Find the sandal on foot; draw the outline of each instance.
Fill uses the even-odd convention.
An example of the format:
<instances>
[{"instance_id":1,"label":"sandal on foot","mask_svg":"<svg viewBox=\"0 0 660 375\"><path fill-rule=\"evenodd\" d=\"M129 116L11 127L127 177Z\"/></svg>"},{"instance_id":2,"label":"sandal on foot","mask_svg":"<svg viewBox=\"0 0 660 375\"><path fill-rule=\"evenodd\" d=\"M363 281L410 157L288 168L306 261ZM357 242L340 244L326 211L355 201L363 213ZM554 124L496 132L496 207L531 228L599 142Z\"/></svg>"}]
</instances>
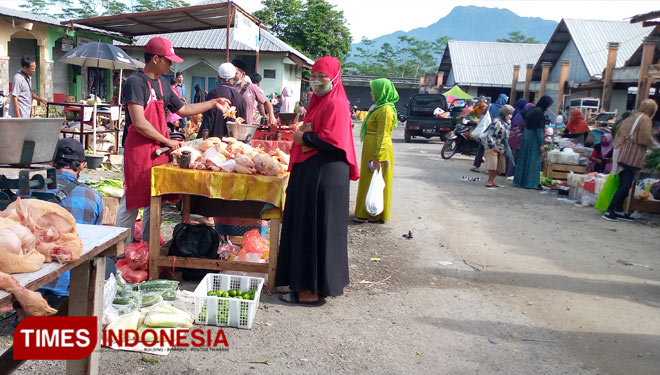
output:
<instances>
[{"instance_id":1,"label":"sandal on foot","mask_svg":"<svg viewBox=\"0 0 660 375\"><path fill-rule=\"evenodd\" d=\"M354 218L354 222L360 224L369 222L368 221L368 219L364 219L356 217Z\"/></svg>"},{"instance_id":2,"label":"sandal on foot","mask_svg":"<svg viewBox=\"0 0 660 375\"><path fill-rule=\"evenodd\" d=\"M283 293L279 295L279 300L286 303L303 305L316 306L321 306L325 303L325 299L319 296L318 300L314 301L303 301L299 300L298 292L292 291L293 292Z\"/></svg>"},{"instance_id":3,"label":"sandal on foot","mask_svg":"<svg viewBox=\"0 0 660 375\"><path fill-rule=\"evenodd\" d=\"M480 171L478 167L474 167L469 170L473 172L479 173Z\"/></svg>"},{"instance_id":4,"label":"sandal on foot","mask_svg":"<svg viewBox=\"0 0 660 375\"><path fill-rule=\"evenodd\" d=\"M498 188L499 186L495 184L490 184L491 183L484 185L488 188Z\"/></svg>"}]
</instances>

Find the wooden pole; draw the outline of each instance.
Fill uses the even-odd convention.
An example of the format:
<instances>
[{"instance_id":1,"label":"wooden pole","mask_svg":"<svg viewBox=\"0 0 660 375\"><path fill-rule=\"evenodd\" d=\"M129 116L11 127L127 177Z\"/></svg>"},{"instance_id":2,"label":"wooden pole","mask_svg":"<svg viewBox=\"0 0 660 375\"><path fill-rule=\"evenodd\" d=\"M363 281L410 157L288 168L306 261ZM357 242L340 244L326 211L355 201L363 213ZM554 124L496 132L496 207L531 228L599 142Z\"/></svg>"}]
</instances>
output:
<instances>
[{"instance_id":1,"label":"wooden pole","mask_svg":"<svg viewBox=\"0 0 660 375\"><path fill-rule=\"evenodd\" d=\"M230 60L230 39L231 25L233 17L233 13L234 9L230 0L227 4L228 9L227 14L226 36L226 53L225 62L229 62Z\"/></svg>"},{"instance_id":2,"label":"wooden pole","mask_svg":"<svg viewBox=\"0 0 660 375\"><path fill-rule=\"evenodd\" d=\"M552 64L551 62L542 62L542 75L541 79L540 88L538 95L539 98L544 95L545 95L546 84Z\"/></svg>"},{"instance_id":3,"label":"wooden pole","mask_svg":"<svg viewBox=\"0 0 660 375\"><path fill-rule=\"evenodd\" d=\"M532 101L529 94L529 87L532 80L532 77L534 68L534 64L527 64L526 69L526 77L523 98L531 103Z\"/></svg>"},{"instance_id":4,"label":"wooden pole","mask_svg":"<svg viewBox=\"0 0 660 375\"><path fill-rule=\"evenodd\" d=\"M513 73L511 90L510 95L509 103L513 104L516 100L516 88L520 69L520 65L514 65L513 68Z\"/></svg>"},{"instance_id":5,"label":"wooden pole","mask_svg":"<svg viewBox=\"0 0 660 375\"><path fill-rule=\"evenodd\" d=\"M612 90L613 90L612 75L614 67L615 68L619 43L617 42L609 42L608 45L608 52L607 65L606 65L601 102L601 106L602 110L606 112L610 110Z\"/></svg>"},{"instance_id":6,"label":"wooden pole","mask_svg":"<svg viewBox=\"0 0 660 375\"><path fill-rule=\"evenodd\" d=\"M648 71L651 64L656 44L657 38L646 37L643 42L642 57L640 67L638 83L638 88L636 106L637 109L643 100L648 98L650 86L650 81L648 75Z\"/></svg>"},{"instance_id":7,"label":"wooden pole","mask_svg":"<svg viewBox=\"0 0 660 375\"><path fill-rule=\"evenodd\" d=\"M556 104L556 110L554 113L558 115L562 107L564 91L564 87L568 76L570 64L570 60L564 58L561 62L561 69Z\"/></svg>"},{"instance_id":8,"label":"wooden pole","mask_svg":"<svg viewBox=\"0 0 660 375\"><path fill-rule=\"evenodd\" d=\"M256 25L259 27L259 45L257 46L256 53L255 69L255 73L258 73L259 62L260 54L260 49L261 31L260 24Z\"/></svg>"},{"instance_id":9,"label":"wooden pole","mask_svg":"<svg viewBox=\"0 0 660 375\"><path fill-rule=\"evenodd\" d=\"M441 88L443 84L444 76L444 71L438 71L436 81L436 86L439 88Z\"/></svg>"}]
</instances>

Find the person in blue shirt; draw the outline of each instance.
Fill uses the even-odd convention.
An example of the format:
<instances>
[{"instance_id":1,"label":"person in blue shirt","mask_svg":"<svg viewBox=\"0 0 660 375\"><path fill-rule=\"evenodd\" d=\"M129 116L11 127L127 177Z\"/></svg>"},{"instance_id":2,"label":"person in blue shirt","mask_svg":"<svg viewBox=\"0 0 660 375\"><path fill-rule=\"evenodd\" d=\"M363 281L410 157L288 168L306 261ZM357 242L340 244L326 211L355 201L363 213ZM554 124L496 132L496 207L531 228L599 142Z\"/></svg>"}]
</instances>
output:
<instances>
[{"instance_id":1,"label":"person in blue shirt","mask_svg":"<svg viewBox=\"0 0 660 375\"><path fill-rule=\"evenodd\" d=\"M180 94L180 98L185 102L183 103L187 103L186 93L185 88L185 86L183 82L184 77L182 72L176 72L175 76L176 80L176 87ZM181 120L181 127L182 129L186 127L188 117L183 117Z\"/></svg>"},{"instance_id":2,"label":"person in blue shirt","mask_svg":"<svg viewBox=\"0 0 660 375\"><path fill-rule=\"evenodd\" d=\"M78 181L79 174L86 167L84 148L78 141L72 138L65 138L58 141L53 165L56 169L57 188L44 191L55 194L54 201L71 213L77 223L82 224L103 225L103 219L102 213L104 205L102 196L94 189ZM69 295L70 271L67 271L58 278L38 289L50 305L55 308L65 300ZM22 320L25 316L19 304L15 302L14 307L17 312L17 321ZM115 267L109 266L110 271Z\"/></svg>"}]
</instances>

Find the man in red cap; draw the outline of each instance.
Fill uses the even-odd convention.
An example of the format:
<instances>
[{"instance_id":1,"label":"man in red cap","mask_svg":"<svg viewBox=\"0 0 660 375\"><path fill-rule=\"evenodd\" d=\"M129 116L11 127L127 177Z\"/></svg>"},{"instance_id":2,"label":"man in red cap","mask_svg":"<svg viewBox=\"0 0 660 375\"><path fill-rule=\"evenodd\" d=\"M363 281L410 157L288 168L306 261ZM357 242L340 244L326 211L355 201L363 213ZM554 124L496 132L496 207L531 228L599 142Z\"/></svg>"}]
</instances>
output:
<instances>
[{"instance_id":1,"label":"man in red cap","mask_svg":"<svg viewBox=\"0 0 660 375\"><path fill-rule=\"evenodd\" d=\"M127 106L126 121L122 143L124 147L124 175L125 193L121 200L117 215L116 226L133 229L139 208L148 207L150 203L151 167L169 162L169 155L165 153L159 156L154 155L156 150L163 147L168 147L172 150L179 148L180 142L170 139L165 114L166 108L182 117L195 115L216 108L223 112L227 111L231 103L225 98L217 98L196 104L185 104L170 88L169 82L160 76L169 72L173 62L182 63L183 59L176 55L171 42L163 37L154 37L145 45L145 69L132 74L126 81L122 101ZM144 241L149 241L149 211L144 209L143 220L143 237ZM126 242L131 243L133 232ZM155 234L157 239L160 234Z\"/></svg>"}]
</instances>

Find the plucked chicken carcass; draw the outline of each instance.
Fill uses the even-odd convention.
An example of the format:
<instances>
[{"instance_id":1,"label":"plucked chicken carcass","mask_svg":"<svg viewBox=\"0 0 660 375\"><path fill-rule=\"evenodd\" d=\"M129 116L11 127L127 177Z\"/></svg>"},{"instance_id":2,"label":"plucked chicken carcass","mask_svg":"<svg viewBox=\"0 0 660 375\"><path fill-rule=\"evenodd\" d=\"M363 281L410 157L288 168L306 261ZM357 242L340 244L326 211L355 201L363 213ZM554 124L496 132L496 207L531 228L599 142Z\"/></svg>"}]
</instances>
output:
<instances>
[{"instance_id":1,"label":"plucked chicken carcass","mask_svg":"<svg viewBox=\"0 0 660 375\"><path fill-rule=\"evenodd\" d=\"M257 173L264 175L273 176L278 175L281 171L280 164L272 157L266 154L256 154L252 159L255 165Z\"/></svg>"},{"instance_id":2,"label":"plucked chicken carcass","mask_svg":"<svg viewBox=\"0 0 660 375\"><path fill-rule=\"evenodd\" d=\"M51 308L41 294L35 291L32 291L20 285L20 283L15 278L8 274L0 271L0 288L14 295L14 296L24 310L31 316L44 316L56 314L57 310Z\"/></svg>"},{"instance_id":3,"label":"plucked chicken carcass","mask_svg":"<svg viewBox=\"0 0 660 375\"><path fill-rule=\"evenodd\" d=\"M11 203L4 211L0 212L0 216L12 220L25 226L37 237L36 250L45 257L45 262L57 261L61 263L66 263L79 259L83 251L82 241L76 231L76 223L71 213L57 204L35 199L23 199L17 198L15 202Z\"/></svg>"},{"instance_id":4,"label":"plucked chicken carcass","mask_svg":"<svg viewBox=\"0 0 660 375\"><path fill-rule=\"evenodd\" d=\"M254 163L247 155L239 154L234 157L236 164L235 172L243 174L253 174L257 171Z\"/></svg>"},{"instance_id":5,"label":"plucked chicken carcass","mask_svg":"<svg viewBox=\"0 0 660 375\"><path fill-rule=\"evenodd\" d=\"M28 228L12 220L6 218L0 217L0 272L12 273L33 272L41 268L44 262L45 257L35 250L37 238Z\"/></svg>"}]
</instances>

